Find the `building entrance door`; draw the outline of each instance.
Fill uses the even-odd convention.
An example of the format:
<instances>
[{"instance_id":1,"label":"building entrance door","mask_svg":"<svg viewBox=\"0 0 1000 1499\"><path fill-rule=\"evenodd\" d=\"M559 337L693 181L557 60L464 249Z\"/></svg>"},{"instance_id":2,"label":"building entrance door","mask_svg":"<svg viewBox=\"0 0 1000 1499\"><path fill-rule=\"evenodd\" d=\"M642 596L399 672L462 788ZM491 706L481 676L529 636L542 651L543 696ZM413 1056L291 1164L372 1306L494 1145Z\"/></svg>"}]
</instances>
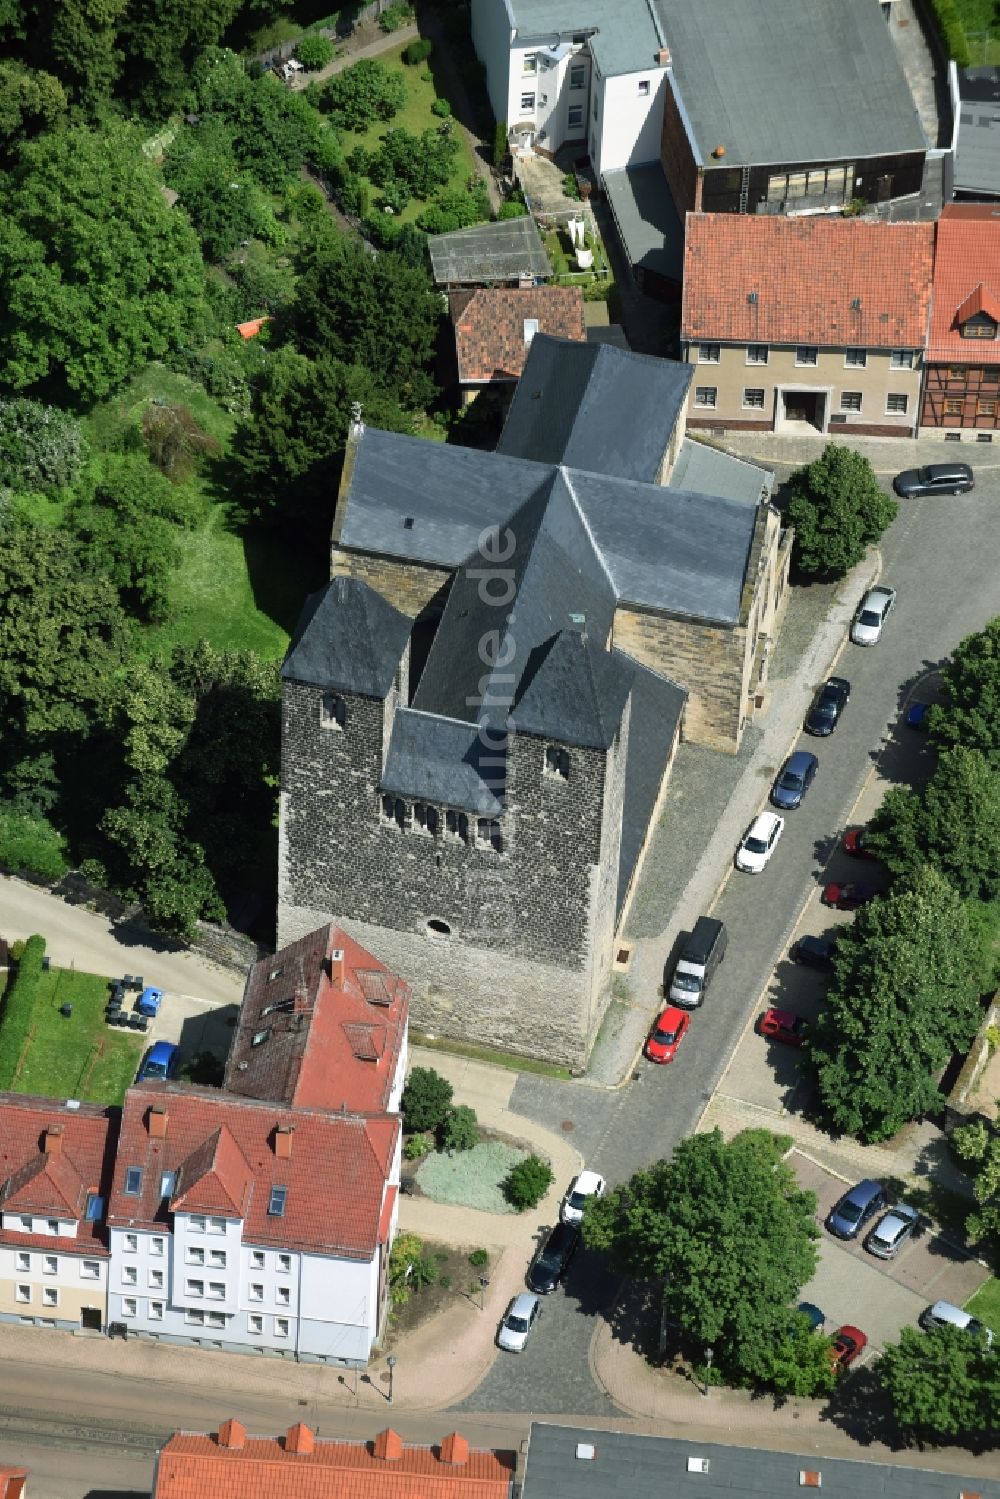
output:
<instances>
[{"instance_id":1,"label":"building entrance door","mask_svg":"<svg viewBox=\"0 0 1000 1499\"><path fill-rule=\"evenodd\" d=\"M101 1312L99 1308L94 1308L86 1307L81 1309L81 1328L100 1332L102 1328L102 1323Z\"/></svg>"},{"instance_id":2,"label":"building entrance door","mask_svg":"<svg viewBox=\"0 0 1000 1499\"><path fill-rule=\"evenodd\" d=\"M806 423L822 432L825 403L825 397L822 392L810 391L787 391L783 393L784 399L784 416L786 421L793 421Z\"/></svg>"}]
</instances>

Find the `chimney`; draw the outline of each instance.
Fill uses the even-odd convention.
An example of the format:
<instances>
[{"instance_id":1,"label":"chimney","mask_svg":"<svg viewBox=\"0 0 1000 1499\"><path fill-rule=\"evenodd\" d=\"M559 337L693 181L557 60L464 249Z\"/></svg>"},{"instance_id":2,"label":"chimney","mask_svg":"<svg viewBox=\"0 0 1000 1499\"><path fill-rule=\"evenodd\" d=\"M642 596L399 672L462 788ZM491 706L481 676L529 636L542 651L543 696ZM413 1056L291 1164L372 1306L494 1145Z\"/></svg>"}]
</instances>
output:
<instances>
[{"instance_id":1,"label":"chimney","mask_svg":"<svg viewBox=\"0 0 1000 1499\"><path fill-rule=\"evenodd\" d=\"M440 1460L444 1463L457 1466L467 1464L469 1457L469 1443L459 1432L448 1434L441 1444L440 1451Z\"/></svg>"},{"instance_id":2,"label":"chimney","mask_svg":"<svg viewBox=\"0 0 1000 1499\"><path fill-rule=\"evenodd\" d=\"M822 1486L822 1481L821 1472L816 1470L800 1470L799 1477L799 1484L804 1487L819 1488Z\"/></svg>"},{"instance_id":3,"label":"chimney","mask_svg":"<svg viewBox=\"0 0 1000 1499\"><path fill-rule=\"evenodd\" d=\"M343 948L335 948L330 955L330 975L333 986L339 988L343 986L345 974L345 954Z\"/></svg>"},{"instance_id":4,"label":"chimney","mask_svg":"<svg viewBox=\"0 0 1000 1499\"><path fill-rule=\"evenodd\" d=\"M293 1013L297 1015L308 1013L310 1007L308 992L303 982L299 982L294 991L293 1000Z\"/></svg>"},{"instance_id":5,"label":"chimney","mask_svg":"<svg viewBox=\"0 0 1000 1499\"><path fill-rule=\"evenodd\" d=\"M55 1158L60 1157L62 1153L63 1137L63 1131L61 1126L52 1126L45 1131L43 1137L43 1154Z\"/></svg>"},{"instance_id":6,"label":"chimney","mask_svg":"<svg viewBox=\"0 0 1000 1499\"><path fill-rule=\"evenodd\" d=\"M657 51L656 58L657 64L661 66L670 66L672 61L670 47L663 46Z\"/></svg>"},{"instance_id":7,"label":"chimney","mask_svg":"<svg viewBox=\"0 0 1000 1499\"><path fill-rule=\"evenodd\" d=\"M375 1457L385 1461L397 1461L403 1456L404 1446L402 1439L393 1429L387 1428L378 1434L373 1445L373 1452Z\"/></svg>"},{"instance_id":8,"label":"chimney","mask_svg":"<svg viewBox=\"0 0 1000 1499\"><path fill-rule=\"evenodd\" d=\"M246 1429L236 1418L231 1418L219 1426L217 1440L219 1446L232 1450L240 1450L245 1446L246 1438Z\"/></svg>"},{"instance_id":9,"label":"chimney","mask_svg":"<svg viewBox=\"0 0 1000 1499\"><path fill-rule=\"evenodd\" d=\"M304 1455L311 1454L314 1450L315 1440L313 1431L304 1423L300 1422L288 1429L285 1439L285 1451Z\"/></svg>"},{"instance_id":10,"label":"chimney","mask_svg":"<svg viewBox=\"0 0 1000 1499\"><path fill-rule=\"evenodd\" d=\"M722 159L726 153L726 148L724 144L719 144L713 149L712 154L713 158L718 159Z\"/></svg>"},{"instance_id":11,"label":"chimney","mask_svg":"<svg viewBox=\"0 0 1000 1499\"><path fill-rule=\"evenodd\" d=\"M162 1107L151 1107L148 1114L148 1133L151 1138L162 1139L166 1137L168 1116L166 1108Z\"/></svg>"},{"instance_id":12,"label":"chimney","mask_svg":"<svg viewBox=\"0 0 1000 1499\"><path fill-rule=\"evenodd\" d=\"M294 1126L280 1125L275 1127L274 1144L274 1154L279 1159L287 1160L291 1158L292 1150L292 1142L294 1131Z\"/></svg>"},{"instance_id":13,"label":"chimney","mask_svg":"<svg viewBox=\"0 0 1000 1499\"><path fill-rule=\"evenodd\" d=\"M518 279L518 290L531 290L535 284L534 279L530 274L520 273Z\"/></svg>"}]
</instances>

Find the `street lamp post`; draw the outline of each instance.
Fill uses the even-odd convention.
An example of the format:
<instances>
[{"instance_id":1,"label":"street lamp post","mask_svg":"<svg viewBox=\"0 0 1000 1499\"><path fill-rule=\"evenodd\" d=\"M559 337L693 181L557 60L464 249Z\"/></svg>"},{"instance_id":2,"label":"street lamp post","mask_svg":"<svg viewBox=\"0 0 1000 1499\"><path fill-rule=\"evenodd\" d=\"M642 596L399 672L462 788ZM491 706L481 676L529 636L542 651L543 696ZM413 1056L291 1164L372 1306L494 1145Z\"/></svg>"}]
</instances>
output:
<instances>
[{"instance_id":1,"label":"street lamp post","mask_svg":"<svg viewBox=\"0 0 1000 1499\"><path fill-rule=\"evenodd\" d=\"M706 1398L709 1394L709 1377L711 1372L714 1355L714 1347L710 1346L705 1349L706 1371L706 1376L702 1393Z\"/></svg>"},{"instance_id":2,"label":"street lamp post","mask_svg":"<svg viewBox=\"0 0 1000 1499\"><path fill-rule=\"evenodd\" d=\"M393 1403L393 1372L397 1361L395 1355L389 1354L387 1358L387 1365L389 1373L388 1401L389 1405Z\"/></svg>"},{"instance_id":3,"label":"street lamp post","mask_svg":"<svg viewBox=\"0 0 1000 1499\"><path fill-rule=\"evenodd\" d=\"M485 1276L479 1276L480 1298L480 1310L484 1310L484 1297L485 1289L489 1286L490 1282L489 1278Z\"/></svg>"}]
</instances>

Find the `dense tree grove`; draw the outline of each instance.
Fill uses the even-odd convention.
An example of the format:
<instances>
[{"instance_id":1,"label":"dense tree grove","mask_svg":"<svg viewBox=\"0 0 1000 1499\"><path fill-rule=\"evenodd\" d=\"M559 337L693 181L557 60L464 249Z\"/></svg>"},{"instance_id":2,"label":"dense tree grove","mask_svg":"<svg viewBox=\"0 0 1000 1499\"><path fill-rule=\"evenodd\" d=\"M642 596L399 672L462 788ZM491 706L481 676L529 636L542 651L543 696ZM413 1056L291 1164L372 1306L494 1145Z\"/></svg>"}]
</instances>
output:
<instances>
[{"instance_id":1,"label":"dense tree grove","mask_svg":"<svg viewBox=\"0 0 1000 1499\"><path fill-rule=\"evenodd\" d=\"M954 1327L942 1327L929 1332L904 1327L898 1344L887 1346L877 1366L879 1380L888 1395L896 1421L903 1430L918 1440L934 1442L956 1437L967 1438L995 1432L1000 1422L1000 1372L995 1354L965 1330Z\"/></svg>"}]
</instances>

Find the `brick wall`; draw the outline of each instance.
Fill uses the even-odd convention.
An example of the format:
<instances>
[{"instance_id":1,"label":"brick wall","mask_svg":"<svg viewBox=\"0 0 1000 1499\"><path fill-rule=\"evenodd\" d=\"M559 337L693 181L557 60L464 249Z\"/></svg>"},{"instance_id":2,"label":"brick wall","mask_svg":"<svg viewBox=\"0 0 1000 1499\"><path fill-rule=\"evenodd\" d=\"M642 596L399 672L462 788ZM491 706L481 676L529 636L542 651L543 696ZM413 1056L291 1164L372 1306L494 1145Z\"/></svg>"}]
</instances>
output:
<instances>
[{"instance_id":1,"label":"brick wall","mask_svg":"<svg viewBox=\"0 0 1000 1499\"><path fill-rule=\"evenodd\" d=\"M348 576L368 584L398 610L415 619L426 610L429 614L442 612L452 573L447 569L346 550L334 544L331 549L331 577Z\"/></svg>"},{"instance_id":2,"label":"brick wall","mask_svg":"<svg viewBox=\"0 0 1000 1499\"><path fill-rule=\"evenodd\" d=\"M744 699L743 688L748 641L746 627L713 626L619 607L614 618L614 645L687 688L690 695L684 718L685 739L734 753L739 746Z\"/></svg>"},{"instance_id":3,"label":"brick wall","mask_svg":"<svg viewBox=\"0 0 1000 1499\"><path fill-rule=\"evenodd\" d=\"M664 91L664 111L661 141L661 160L676 208L682 220L686 212L701 210L701 178L674 93L672 78L668 78L667 86Z\"/></svg>"}]
</instances>

